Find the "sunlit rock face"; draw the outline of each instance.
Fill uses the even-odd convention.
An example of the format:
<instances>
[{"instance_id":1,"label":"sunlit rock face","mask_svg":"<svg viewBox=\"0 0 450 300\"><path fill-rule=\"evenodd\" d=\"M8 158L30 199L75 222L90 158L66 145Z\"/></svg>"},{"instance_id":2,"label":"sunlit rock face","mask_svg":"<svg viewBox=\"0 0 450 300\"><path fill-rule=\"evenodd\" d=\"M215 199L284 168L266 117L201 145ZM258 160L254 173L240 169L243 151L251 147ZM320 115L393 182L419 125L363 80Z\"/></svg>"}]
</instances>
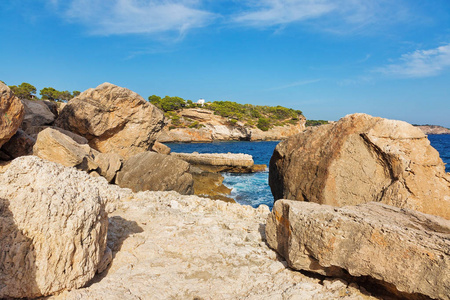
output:
<instances>
[{"instance_id":1,"label":"sunlit rock face","mask_svg":"<svg viewBox=\"0 0 450 300\"><path fill-rule=\"evenodd\" d=\"M140 96L128 89L116 86L109 83L104 83L93 89L88 89L70 101L62 110L55 124L62 128L76 133L87 138L91 147L103 153L113 152L117 153L126 158L134 155L138 153L150 150L154 143L159 132L164 125L164 117L162 112L154 106L146 101Z\"/></svg>"},{"instance_id":2,"label":"sunlit rock face","mask_svg":"<svg viewBox=\"0 0 450 300\"><path fill-rule=\"evenodd\" d=\"M337 206L352 205L374 201L384 203L402 208L409 208L450 219L450 175L445 172L445 166L437 151L431 145L425 134L419 129L405 122L374 117L364 114L353 114L345 117L335 123L308 129L302 133L291 137L277 145L270 162L269 183L275 199L287 199L313 202Z\"/></svg>"},{"instance_id":3,"label":"sunlit rock face","mask_svg":"<svg viewBox=\"0 0 450 300\"><path fill-rule=\"evenodd\" d=\"M19 98L16 97L9 87L4 84L0 81L0 147L8 141L16 132L21 124L24 117L24 108Z\"/></svg>"}]
</instances>

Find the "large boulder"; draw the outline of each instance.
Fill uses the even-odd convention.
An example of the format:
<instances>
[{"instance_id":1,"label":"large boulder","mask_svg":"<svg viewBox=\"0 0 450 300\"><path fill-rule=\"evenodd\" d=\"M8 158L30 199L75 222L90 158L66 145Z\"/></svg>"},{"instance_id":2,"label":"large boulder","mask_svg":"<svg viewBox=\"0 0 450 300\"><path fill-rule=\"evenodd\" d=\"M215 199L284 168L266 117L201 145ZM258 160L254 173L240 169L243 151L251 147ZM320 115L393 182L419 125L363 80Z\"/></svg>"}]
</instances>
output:
<instances>
[{"instance_id":1,"label":"large boulder","mask_svg":"<svg viewBox=\"0 0 450 300\"><path fill-rule=\"evenodd\" d=\"M13 297L38 297L82 287L95 275L98 265L105 253L108 219L105 210L105 196L101 189L106 189L107 183L103 178L91 178L88 174L31 156L25 156L12 161L5 172L0 175L0 298Z\"/></svg>"},{"instance_id":2,"label":"large boulder","mask_svg":"<svg viewBox=\"0 0 450 300\"><path fill-rule=\"evenodd\" d=\"M49 125L53 123L56 117L55 115L44 101L36 100L31 100L21 99L22 103L25 109L25 114L23 122L21 125L21 128L26 131L29 128L36 126L40 126Z\"/></svg>"},{"instance_id":3,"label":"large boulder","mask_svg":"<svg viewBox=\"0 0 450 300\"><path fill-rule=\"evenodd\" d=\"M85 91L78 96L69 101L67 105L63 108L55 124L62 128L76 133L87 138L91 147L103 153L114 152L119 154L126 158L145 151L150 150L159 132L164 125L164 117L162 112L154 106L146 101L140 96L128 89L116 86L109 83L104 83L93 89L89 89Z\"/></svg>"},{"instance_id":4,"label":"large boulder","mask_svg":"<svg viewBox=\"0 0 450 300\"><path fill-rule=\"evenodd\" d=\"M11 160L21 156L32 154L34 143L35 145L35 139L28 135L23 130L19 128L15 134L10 138L10 140L3 145L0 150L1 156L8 160Z\"/></svg>"},{"instance_id":5,"label":"large boulder","mask_svg":"<svg viewBox=\"0 0 450 300\"><path fill-rule=\"evenodd\" d=\"M189 163L176 158L172 156L165 155L150 151L137 154L124 162L121 170L117 173L115 182L121 187L131 188L134 192L147 190L154 191L175 191L186 195L194 193L192 176L189 172L190 167Z\"/></svg>"},{"instance_id":6,"label":"large boulder","mask_svg":"<svg viewBox=\"0 0 450 300\"><path fill-rule=\"evenodd\" d=\"M434 299L450 299L450 221L437 217L406 209L402 209L378 203L371 203L340 208L312 203L284 200L275 202L273 210L267 221L266 234L268 244L285 258L290 267L297 270L306 270L329 276L344 276L348 273L353 276L367 276L385 284L394 294L398 291L411 295L401 295L409 299L421 299L418 294L426 295Z\"/></svg>"},{"instance_id":7,"label":"large boulder","mask_svg":"<svg viewBox=\"0 0 450 300\"><path fill-rule=\"evenodd\" d=\"M302 133L291 137L277 145L270 162L269 183L275 199L286 199L306 201L337 206L352 205L374 201L417 210L450 219L450 174L445 173L444 163L421 130L405 122L374 117L364 114L353 114L345 117L335 123L308 129Z\"/></svg>"},{"instance_id":8,"label":"large boulder","mask_svg":"<svg viewBox=\"0 0 450 300\"><path fill-rule=\"evenodd\" d=\"M96 170L99 167L95 161L94 151L86 144L78 144L73 139L57 130L51 128L47 128L39 133L35 144L33 148L33 154L41 158L61 164L67 167L75 167L81 170L86 171Z\"/></svg>"},{"instance_id":9,"label":"large boulder","mask_svg":"<svg viewBox=\"0 0 450 300\"><path fill-rule=\"evenodd\" d=\"M24 108L19 98L16 97L9 87L4 84L5 83L0 82L0 147L5 143L15 134L22 122L24 117Z\"/></svg>"}]
</instances>

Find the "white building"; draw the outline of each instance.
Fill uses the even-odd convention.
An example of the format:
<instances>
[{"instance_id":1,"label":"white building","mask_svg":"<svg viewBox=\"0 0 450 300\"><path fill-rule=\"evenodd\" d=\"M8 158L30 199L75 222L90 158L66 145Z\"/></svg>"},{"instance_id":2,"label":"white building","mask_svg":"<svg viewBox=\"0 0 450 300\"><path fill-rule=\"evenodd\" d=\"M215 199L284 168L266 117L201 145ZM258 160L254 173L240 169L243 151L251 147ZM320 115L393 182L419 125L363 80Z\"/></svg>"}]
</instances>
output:
<instances>
[{"instance_id":1,"label":"white building","mask_svg":"<svg viewBox=\"0 0 450 300\"><path fill-rule=\"evenodd\" d=\"M198 100L197 103L198 104L202 106L203 107L205 103L205 100L201 98L201 99Z\"/></svg>"}]
</instances>

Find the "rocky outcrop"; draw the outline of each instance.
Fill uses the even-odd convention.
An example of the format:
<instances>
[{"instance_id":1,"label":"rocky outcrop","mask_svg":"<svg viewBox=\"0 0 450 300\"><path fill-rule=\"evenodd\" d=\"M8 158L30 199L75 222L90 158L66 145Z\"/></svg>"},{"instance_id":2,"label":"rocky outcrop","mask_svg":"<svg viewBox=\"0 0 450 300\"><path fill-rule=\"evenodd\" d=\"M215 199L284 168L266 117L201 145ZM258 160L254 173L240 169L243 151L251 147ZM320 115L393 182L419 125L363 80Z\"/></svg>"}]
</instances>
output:
<instances>
[{"instance_id":1,"label":"rocky outcrop","mask_svg":"<svg viewBox=\"0 0 450 300\"><path fill-rule=\"evenodd\" d=\"M22 103L24 106L25 115L22 123L21 128L25 131L30 128L34 126L40 126L49 125L53 123L56 117L54 113L50 110L48 106L44 101L36 100L31 100L21 99Z\"/></svg>"},{"instance_id":2,"label":"rocky outcrop","mask_svg":"<svg viewBox=\"0 0 450 300\"><path fill-rule=\"evenodd\" d=\"M450 134L450 129L441 126L433 125L414 125L427 135L434 134Z\"/></svg>"},{"instance_id":3,"label":"rocky outcrop","mask_svg":"<svg viewBox=\"0 0 450 300\"><path fill-rule=\"evenodd\" d=\"M98 167L96 171L100 175L107 179L108 182L112 183L114 180L117 173L122 167L123 159L119 154L115 153L96 153L94 160Z\"/></svg>"},{"instance_id":4,"label":"rocky outcrop","mask_svg":"<svg viewBox=\"0 0 450 300\"><path fill-rule=\"evenodd\" d=\"M128 89L116 86L109 83L105 83L93 89L89 89L85 91L78 96L69 101L67 105L63 108L55 124L62 128L76 133L87 138L91 147L103 153L113 152L117 153L126 158L130 157L138 153L150 150L156 138L164 124L164 117L161 111L137 94Z\"/></svg>"},{"instance_id":5,"label":"rocky outcrop","mask_svg":"<svg viewBox=\"0 0 450 300\"><path fill-rule=\"evenodd\" d=\"M313 202L338 206L353 205L375 201L399 207L409 208L450 219L450 174L446 174L438 152L433 148L425 135L417 128L404 122L372 117L364 114L355 114L344 117L336 123L307 129L304 133L293 136L277 145L270 162L269 181L275 199L287 199Z\"/></svg>"},{"instance_id":6,"label":"rocky outcrop","mask_svg":"<svg viewBox=\"0 0 450 300\"><path fill-rule=\"evenodd\" d=\"M33 148L33 154L41 158L61 164L68 167L74 167L87 172L98 169L98 165L95 161L94 153L87 143L83 145L75 142L74 140L58 131L51 128L47 128L39 133L35 144Z\"/></svg>"},{"instance_id":7,"label":"rocky outcrop","mask_svg":"<svg viewBox=\"0 0 450 300\"><path fill-rule=\"evenodd\" d=\"M4 144L15 134L22 122L24 115L24 108L19 98L16 97L9 87L4 84L5 83L0 82L0 147Z\"/></svg>"},{"instance_id":8,"label":"rocky outcrop","mask_svg":"<svg viewBox=\"0 0 450 300\"><path fill-rule=\"evenodd\" d=\"M250 129L250 134L251 132L250 139L252 141L271 141L282 140L299 133L303 131L306 127L305 128L306 118L302 116L297 124L287 124L283 126L276 126L272 128L267 131L263 131L258 128L254 128Z\"/></svg>"},{"instance_id":9,"label":"rocky outcrop","mask_svg":"<svg viewBox=\"0 0 450 300\"><path fill-rule=\"evenodd\" d=\"M191 109L183 109L178 114L181 121L186 126L181 128L172 128L169 119L169 125L163 129L158 137L158 142L185 142L183 143L196 142L231 141L233 140L240 141L244 140L248 141L275 140L280 140L297 133L302 132L305 128L305 119L302 115L297 124L287 124L284 126L275 126L267 131L263 131L257 128L244 125L242 122L230 123L229 119L214 114L214 112L206 109L193 108Z\"/></svg>"},{"instance_id":10,"label":"rocky outcrop","mask_svg":"<svg viewBox=\"0 0 450 300\"><path fill-rule=\"evenodd\" d=\"M266 246L263 225L269 211L265 205L257 209L193 196L182 196L174 192L140 192L120 201L116 211L109 215L108 244L112 251L114 258L107 272L96 277L88 287L69 291L48 300L62 299L66 300L77 299L257 299L374 299L355 284L333 279L313 278L287 268L284 261L279 261L275 252Z\"/></svg>"},{"instance_id":11,"label":"rocky outcrop","mask_svg":"<svg viewBox=\"0 0 450 300\"><path fill-rule=\"evenodd\" d=\"M175 153L174 151L171 155L187 162L205 171L212 172L226 172L247 173L251 173L257 171L265 170L266 166L262 167L259 165L254 165L254 162L252 156L247 154L221 153L203 153L201 154L197 152L191 153Z\"/></svg>"},{"instance_id":12,"label":"rocky outcrop","mask_svg":"<svg viewBox=\"0 0 450 300\"><path fill-rule=\"evenodd\" d=\"M162 154L169 155L171 151L170 147L167 146L159 142L155 142L151 149L154 153L155 152Z\"/></svg>"},{"instance_id":13,"label":"rocky outcrop","mask_svg":"<svg viewBox=\"0 0 450 300\"><path fill-rule=\"evenodd\" d=\"M211 199L220 200L228 202L234 202L236 201L228 196L232 190L223 184L224 177L219 173L208 172L196 167L192 166L191 165L190 172L192 174L194 185L194 194L197 195L207 197Z\"/></svg>"},{"instance_id":14,"label":"rocky outcrop","mask_svg":"<svg viewBox=\"0 0 450 300\"><path fill-rule=\"evenodd\" d=\"M0 150L0 155L6 160L11 160L21 156L32 154L33 148L34 142L35 144L35 139L28 135L22 130L19 128L15 134L10 138L10 140L3 145Z\"/></svg>"},{"instance_id":15,"label":"rocky outcrop","mask_svg":"<svg viewBox=\"0 0 450 300\"><path fill-rule=\"evenodd\" d=\"M117 174L115 182L121 187L129 188L135 192L148 190L153 191L176 191L182 194L190 195L194 193L192 175L189 173L190 165L186 162L171 156L148 151L138 154L124 161L122 168Z\"/></svg>"},{"instance_id":16,"label":"rocky outcrop","mask_svg":"<svg viewBox=\"0 0 450 300\"><path fill-rule=\"evenodd\" d=\"M33 156L25 156L12 161L4 173L0 174L0 298L11 297L38 297L82 287L94 276L105 251L108 221L105 209L105 195L98 187L106 188L106 181L102 179L94 179L85 173L53 163L45 161Z\"/></svg>"},{"instance_id":17,"label":"rocky outcrop","mask_svg":"<svg viewBox=\"0 0 450 300\"><path fill-rule=\"evenodd\" d=\"M285 258L291 268L299 270L305 270L329 276L345 276L346 272L353 276L367 276L387 285L393 293L397 288L408 299L420 299L420 294L436 299L450 299L450 221L437 217L406 209L402 209L378 203L371 203L340 208L304 202L282 200L276 202L267 222L266 233L268 244Z\"/></svg>"}]
</instances>

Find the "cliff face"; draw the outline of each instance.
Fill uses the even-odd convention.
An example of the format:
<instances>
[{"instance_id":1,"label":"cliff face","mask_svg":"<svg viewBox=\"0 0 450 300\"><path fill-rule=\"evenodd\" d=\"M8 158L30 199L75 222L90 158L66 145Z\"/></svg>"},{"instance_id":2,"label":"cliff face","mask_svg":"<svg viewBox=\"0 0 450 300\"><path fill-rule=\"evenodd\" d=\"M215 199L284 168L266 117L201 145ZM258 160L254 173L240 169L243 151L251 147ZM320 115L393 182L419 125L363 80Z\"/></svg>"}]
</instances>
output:
<instances>
[{"instance_id":1,"label":"cliff face","mask_svg":"<svg viewBox=\"0 0 450 300\"><path fill-rule=\"evenodd\" d=\"M417 127L423 131L425 135L434 134L450 134L450 129L441 126L433 125L416 125L416 127Z\"/></svg>"},{"instance_id":2,"label":"cliff face","mask_svg":"<svg viewBox=\"0 0 450 300\"><path fill-rule=\"evenodd\" d=\"M295 124L291 123L281 126L275 126L267 131L263 131L257 128L246 125L239 121L234 123L228 119L221 116L215 115L212 111L204 109L184 109L177 113L174 118L170 119L167 126L163 129L157 140L160 142L202 142L242 140L250 141L277 140L283 139L295 134L299 133L305 129L305 125L306 119L302 116Z\"/></svg>"}]
</instances>

